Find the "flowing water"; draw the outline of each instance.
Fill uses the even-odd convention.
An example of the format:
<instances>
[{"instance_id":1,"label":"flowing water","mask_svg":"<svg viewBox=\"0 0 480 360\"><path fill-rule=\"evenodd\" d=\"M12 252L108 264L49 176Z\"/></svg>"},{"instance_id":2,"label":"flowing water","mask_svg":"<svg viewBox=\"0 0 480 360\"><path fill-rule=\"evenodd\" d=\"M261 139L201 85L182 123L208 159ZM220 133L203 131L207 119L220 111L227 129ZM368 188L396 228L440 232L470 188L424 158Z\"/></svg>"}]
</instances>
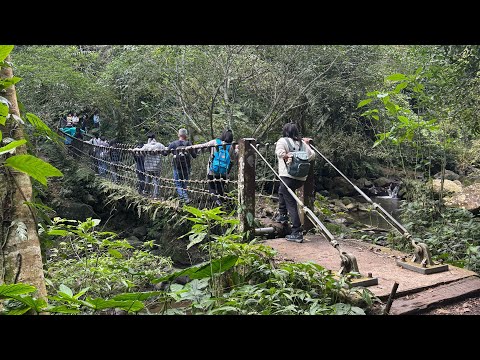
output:
<instances>
[{"instance_id":1,"label":"flowing water","mask_svg":"<svg viewBox=\"0 0 480 360\"><path fill-rule=\"evenodd\" d=\"M392 226L387 223L376 211L357 211L353 212L349 212L349 215L356 220L364 224L375 227L391 230ZM372 201L378 204L389 213L397 220L399 220L400 210L399 208L400 204L400 199L395 197L385 196L371 196ZM360 202L368 204L363 197L359 196L354 198Z\"/></svg>"}]
</instances>

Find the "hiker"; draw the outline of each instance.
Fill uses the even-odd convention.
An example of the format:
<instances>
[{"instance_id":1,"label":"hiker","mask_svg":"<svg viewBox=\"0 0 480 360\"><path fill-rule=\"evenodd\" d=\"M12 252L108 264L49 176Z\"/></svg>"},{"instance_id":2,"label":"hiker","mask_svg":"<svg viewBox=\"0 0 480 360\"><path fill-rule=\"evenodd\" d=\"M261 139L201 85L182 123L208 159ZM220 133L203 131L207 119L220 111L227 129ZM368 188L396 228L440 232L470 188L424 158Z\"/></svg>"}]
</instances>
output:
<instances>
[{"instance_id":1,"label":"hiker","mask_svg":"<svg viewBox=\"0 0 480 360\"><path fill-rule=\"evenodd\" d=\"M231 143L233 142L233 134L230 129L226 129L222 133L220 137L212 140L203 145L212 146L210 159L208 163L207 176L209 188L209 192L216 195L216 199L215 201L216 205L221 206L223 201L219 198L224 196L224 181L226 181L228 174L233 165L232 158L235 157L238 151L238 147L232 147ZM223 146L223 142L228 145Z\"/></svg>"},{"instance_id":2,"label":"hiker","mask_svg":"<svg viewBox=\"0 0 480 360\"><path fill-rule=\"evenodd\" d=\"M113 182L117 183L118 177L118 172L119 168L118 164L120 163L120 157L121 155L120 150L117 146L117 141L118 140L114 139L110 141L110 159L112 167L111 171L112 177Z\"/></svg>"},{"instance_id":3,"label":"hiker","mask_svg":"<svg viewBox=\"0 0 480 360\"><path fill-rule=\"evenodd\" d=\"M175 150L172 161L173 169L173 173L176 190L181 200L186 203L190 202L187 192L188 181L191 169L191 157L194 158L197 156L197 152L193 148L185 152L182 148L193 145L187 138L188 132L186 129L182 128L178 130L178 140L171 142L168 146L168 150Z\"/></svg>"},{"instance_id":4,"label":"hiker","mask_svg":"<svg viewBox=\"0 0 480 360\"><path fill-rule=\"evenodd\" d=\"M157 200L158 192L158 176L160 176L161 168L161 157L163 153L159 152L165 150L165 146L161 143L156 141L154 133L149 133L147 137L148 137L148 142L141 147L138 151L146 151L147 153L144 160L145 171L147 175L145 185L146 187L153 182L153 198ZM154 153L150 152L157 151Z\"/></svg>"},{"instance_id":5,"label":"hiker","mask_svg":"<svg viewBox=\"0 0 480 360\"><path fill-rule=\"evenodd\" d=\"M64 133L69 135L71 136L66 136L65 139L64 144L70 146L72 143L74 135L75 137L76 132L76 128L72 123L67 121L67 123L65 127L59 129Z\"/></svg>"},{"instance_id":6,"label":"hiker","mask_svg":"<svg viewBox=\"0 0 480 360\"><path fill-rule=\"evenodd\" d=\"M98 167L99 175L103 177L106 177L106 173L107 171L108 165L106 161L108 159L109 151L110 150L105 147L109 147L109 143L106 141L106 137L103 135L100 136L100 142L99 140L97 149L98 161Z\"/></svg>"},{"instance_id":7,"label":"hiker","mask_svg":"<svg viewBox=\"0 0 480 360\"><path fill-rule=\"evenodd\" d=\"M98 111L96 111L93 117L93 127L95 128L99 128L100 126L100 120L99 116Z\"/></svg>"},{"instance_id":8,"label":"hiker","mask_svg":"<svg viewBox=\"0 0 480 360\"><path fill-rule=\"evenodd\" d=\"M275 153L278 159L278 172L280 177L290 189L294 192L303 185L308 175L309 167L309 162L314 159L315 155L309 144L310 138L301 138L296 124L292 123L286 123L283 128L283 136L277 141L276 146ZM286 240L300 243L303 242L303 231L296 202L294 198L288 191L284 184L281 182L278 193L279 195L279 213L273 220L281 223L288 223L287 211L292 220L292 233L286 236ZM299 152L298 156L294 156L294 152ZM304 159L298 161L297 162L296 158Z\"/></svg>"},{"instance_id":9,"label":"hiker","mask_svg":"<svg viewBox=\"0 0 480 360\"><path fill-rule=\"evenodd\" d=\"M96 169L96 173L98 173L98 169L99 165L98 158L100 153L100 149L96 146L100 144L101 140L100 139L100 134L96 131L93 138L87 142L95 146L90 146L89 153L89 155L93 158L94 168Z\"/></svg>"},{"instance_id":10,"label":"hiker","mask_svg":"<svg viewBox=\"0 0 480 360\"><path fill-rule=\"evenodd\" d=\"M87 116L88 115L84 114L81 119L80 122L80 126L83 131L87 132L88 128L87 127Z\"/></svg>"},{"instance_id":11,"label":"hiker","mask_svg":"<svg viewBox=\"0 0 480 360\"><path fill-rule=\"evenodd\" d=\"M69 112L66 118L66 122L68 125L68 123L72 124L72 114L73 113Z\"/></svg>"},{"instance_id":12,"label":"hiker","mask_svg":"<svg viewBox=\"0 0 480 360\"><path fill-rule=\"evenodd\" d=\"M76 126L77 126L78 122L79 124L79 119L76 113L75 111L71 120L72 124Z\"/></svg>"},{"instance_id":13,"label":"hiker","mask_svg":"<svg viewBox=\"0 0 480 360\"><path fill-rule=\"evenodd\" d=\"M74 136L75 140L73 140L73 146L77 155L80 156L83 151L83 136L84 138L85 131L78 127L77 126Z\"/></svg>"},{"instance_id":14,"label":"hiker","mask_svg":"<svg viewBox=\"0 0 480 360\"><path fill-rule=\"evenodd\" d=\"M144 193L145 183L145 172L144 159L144 155L142 154L137 151L133 151L133 156L135 161L136 167L136 173L138 180L139 180L137 189L139 194L143 194ZM134 150L139 150L142 148L143 144L142 142L138 142Z\"/></svg>"}]
</instances>

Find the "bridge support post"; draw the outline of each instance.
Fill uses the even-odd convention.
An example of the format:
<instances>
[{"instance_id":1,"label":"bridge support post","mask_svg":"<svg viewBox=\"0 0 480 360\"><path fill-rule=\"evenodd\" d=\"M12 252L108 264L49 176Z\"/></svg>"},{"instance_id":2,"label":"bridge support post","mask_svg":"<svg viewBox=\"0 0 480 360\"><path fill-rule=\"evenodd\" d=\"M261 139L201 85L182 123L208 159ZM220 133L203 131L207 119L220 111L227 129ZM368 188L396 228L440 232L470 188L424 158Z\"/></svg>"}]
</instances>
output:
<instances>
[{"instance_id":1,"label":"bridge support post","mask_svg":"<svg viewBox=\"0 0 480 360\"><path fill-rule=\"evenodd\" d=\"M240 232L246 232L246 240L251 239L254 235L254 230L255 226L254 222L255 216L255 173L256 155L255 151L251 146L256 146L256 140L253 138L244 138L239 141L238 170L238 200L239 204L238 215L240 222Z\"/></svg>"},{"instance_id":2,"label":"bridge support post","mask_svg":"<svg viewBox=\"0 0 480 360\"><path fill-rule=\"evenodd\" d=\"M314 165L314 160L312 160L309 173L305 182L303 186L299 190L299 197L305 206L313 211L315 196L315 188ZM304 231L307 231L313 228L314 226L310 219L304 213L303 209L299 209L299 213L300 219L303 225Z\"/></svg>"}]
</instances>

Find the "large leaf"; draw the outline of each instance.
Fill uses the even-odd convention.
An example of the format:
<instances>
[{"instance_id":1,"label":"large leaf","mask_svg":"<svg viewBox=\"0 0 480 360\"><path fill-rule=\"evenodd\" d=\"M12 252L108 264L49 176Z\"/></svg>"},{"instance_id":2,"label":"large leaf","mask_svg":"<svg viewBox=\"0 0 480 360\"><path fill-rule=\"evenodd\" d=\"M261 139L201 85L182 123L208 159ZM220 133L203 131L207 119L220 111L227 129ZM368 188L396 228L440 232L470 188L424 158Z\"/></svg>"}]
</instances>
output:
<instances>
[{"instance_id":1,"label":"large leaf","mask_svg":"<svg viewBox=\"0 0 480 360\"><path fill-rule=\"evenodd\" d=\"M171 281L181 276L187 276L191 279L200 279L210 277L214 274L218 273L222 273L227 270L236 265L238 260L238 256L234 255L230 255L202 264L201 264L184 269L168 275L161 278L154 279L151 283L158 283L164 281Z\"/></svg>"},{"instance_id":2,"label":"large leaf","mask_svg":"<svg viewBox=\"0 0 480 360\"><path fill-rule=\"evenodd\" d=\"M6 116L7 116L9 112L9 108L8 105L7 105L2 102L0 102L0 125L5 125L6 121Z\"/></svg>"},{"instance_id":3,"label":"large leaf","mask_svg":"<svg viewBox=\"0 0 480 360\"><path fill-rule=\"evenodd\" d=\"M393 74L387 77L386 76L386 80L391 81L396 81L405 80L407 79L406 75L399 73L395 73L397 74Z\"/></svg>"},{"instance_id":4,"label":"large leaf","mask_svg":"<svg viewBox=\"0 0 480 360\"><path fill-rule=\"evenodd\" d=\"M196 244L197 244L203 241L205 238L207 234L207 233L202 232L204 233L192 234L189 237L190 242L187 246L187 250L189 249Z\"/></svg>"},{"instance_id":5,"label":"large leaf","mask_svg":"<svg viewBox=\"0 0 480 360\"><path fill-rule=\"evenodd\" d=\"M118 308L122 309L126 311L136 312L144 308L144 304L140 301L136 300L124 300L120 301L114 300L106 300L99 298L95 299L87 298L86 303L90 304L93 309L98 310L102 310L112 308Z\"/></svg>"},{"instance_id":6,"label":"large leaf","mask_svg":"<svg viewBox=\"0 0 480 360\"><path fill-rule=\"evenodd\" d=\"M0 148L0 155L1 155L8 152L17 147L26 143L27 141L24 139L20 139L22 140L13 141L9 143L9 144L5 146Z\"/></svg>"},{"instance_id":7,"label":"large leaf","mask_svg":"<svg viewBox=\"0 0 480 360\"><path fill-rule=\"evenodd\" d=\"M18 295L19 296L15 295L10 297L24 304L33 309L38 313L42 312L45 308L47 305L46 301L42 299L36 299L32 297L29 295L22 295L24 296Z\"/></svg>"},{"instance_id":8,"label":"large leaf","mask_svg":"<svg viewBox=\"0 0 480 360\"><path fill-rule=\"evenodd\" d=\"M65 230L57 229L53 229L55 230L50 230L46 233L49 235L61 236L65 236L69 234L69 232Z\"/></svg>"},{"instance_id":9,"label":"large leaf","mask_svg":"<svg viewBox=\"0 0 480 360\"><path fill-rule=\"evenodd\" d=\"M21 78L17 77L13 77L11 78L1 79L0 82L0 89L5 89L15 84L21 80Z\"/></svg>"},{"instance_id":10,"label":"large leaf","mask_svg":"<svg viewBox=\"0 0 480 360\"><path fill-rule=\"evenodd\" d=\"M64 293L70 297L73 297L73 292L70 288L63 284L61 284L59 288L59 292L63 292Z\"/></svg>"},{"instance_id":11,"label":"large leaf","mask_svg":"<svg viewBox=\"0 0 480 360\"><path fill-rule=\"evenodd\" d=\"M31 293L37 290L34 286L18 283L16 284L0 285L0 298L9 298L7 297L18 295L30 293Z\"/></svg>"},{"instance_id":12,"label":"large leaf","mask_svg":"<svg viewBox=\"0 0 480 360\"><path fill-rule=\"evenodd\" d=\"M47 311L52 313L71 314L76 314L80 313L80 310L79 309L71 308L65 305L59 305L61 306L57 306L45 309Z\"/></svg>"},{"instance_id":13,"label":"large leaf","mask_svg":"<svg viewBox=\"0 0 480 360\"><path fill-rule=\"evenodd\" d=\"M17 155L7 159L5 162L5 165L15 169L23 172L29 175L41 183L46 186L47 184L47 177L56 177L63 176L62 172L51 165L42 160L31 155Z\"/></svg>"},{"instance_id":14,"label":"large leaf","mask_svg":"<svg viewBox=\"0 0 480 360\"><path fill-rule=\"evenodd\" d=\"M369 98L371 99L366 99L361 101L358 105L357 108L363 107L364 106L370 103L370 101L371 103L373 99Z\"/></svg>"},{"instance_id":15,"label":"large leaf","mask_svg":"<svg viewBox=\"0 0 480 360\"><path fill-rule=\"evenodd\" d=\"M39 118L39 117L34 114L30 113L27 113L26 116L27 120L36 128L39 130L50 131L52 130Z\"/></svg>"},{"instance_id":16,"label":"large leaf","mask_svg":"<svg viewBox=\"0 0 480 360\"><path fill-rule=\"evenodd\" d=\"M123 258L123 255L117 250L110 248L109 250L108 248L108 253L109 253L114 257L118 259Z\"/></svg>"},{"instance_id":17,"label":"large leaf","mask_svg":"<svg viewBox=\"0 0 480 360\"><path fill-rule=\"evenodd\" d=\"M0 45L0 62L5 60L6 58L10 53L13 50L14 46L12 45Z\"/></svg>"}]
</instances>

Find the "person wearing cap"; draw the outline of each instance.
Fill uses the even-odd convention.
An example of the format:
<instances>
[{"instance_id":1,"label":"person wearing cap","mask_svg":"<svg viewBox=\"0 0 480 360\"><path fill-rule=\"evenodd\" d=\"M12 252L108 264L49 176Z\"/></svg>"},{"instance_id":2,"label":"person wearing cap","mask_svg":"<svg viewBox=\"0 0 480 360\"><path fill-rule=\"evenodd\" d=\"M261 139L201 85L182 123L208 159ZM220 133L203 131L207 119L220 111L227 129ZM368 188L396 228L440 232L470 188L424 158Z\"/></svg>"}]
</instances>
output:
<instances>
[{"instance_id":1,"label":"person wearing cap","mask_svg":"<svg viewBox=\"0 0 480 360\"><path fill-rule=\"evenodd\" d=\"M190 202L187 192L188 182L191 169L191 158L195 158L197 155L196 151L192 149L185 151L184 148L193 144L187 139L188 135L187 129L181 128L178 132L178 140L171 142L168 146L168 150L174 150L172 162L173 168L173 173L176 190L181 200L186 203Z\"/></svg>"}]
</instances>

